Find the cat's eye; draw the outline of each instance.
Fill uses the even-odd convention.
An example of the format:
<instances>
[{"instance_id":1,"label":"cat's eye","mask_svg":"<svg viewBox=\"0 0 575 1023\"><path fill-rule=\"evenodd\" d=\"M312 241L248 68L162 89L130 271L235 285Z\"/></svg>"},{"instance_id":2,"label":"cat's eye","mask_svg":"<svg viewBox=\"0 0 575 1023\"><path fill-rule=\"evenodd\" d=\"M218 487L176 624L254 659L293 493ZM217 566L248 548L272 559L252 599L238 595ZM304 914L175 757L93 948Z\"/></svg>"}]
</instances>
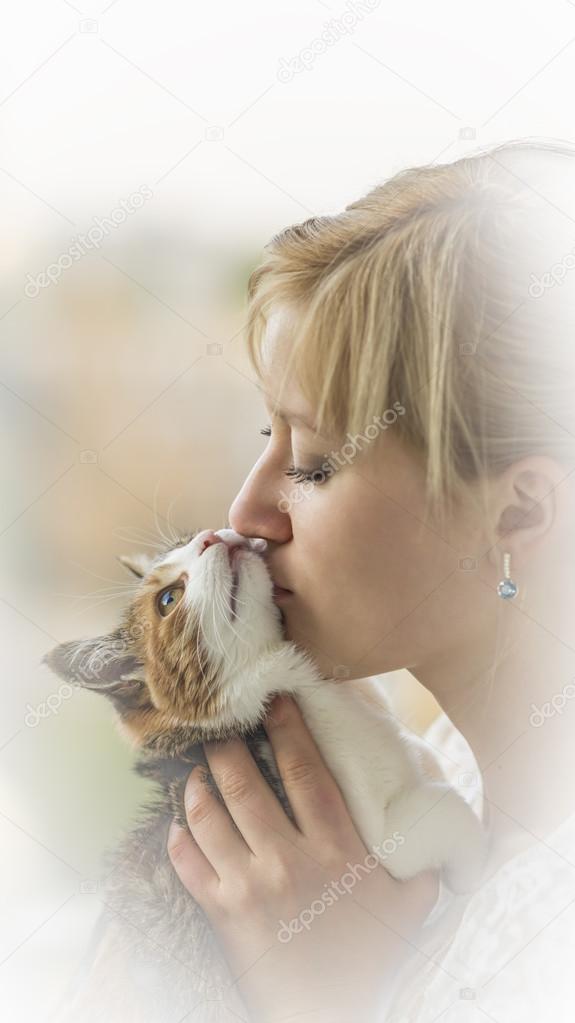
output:
<instances>
[{"instance_id":1,"label":"cat's eye","mask_svg":"<svg viewBox=\"0 0 575 1023\"><path fill-rule=\"evenodd\" d=\"M171 613L181 599L184 593L184 587L180 585L172 585L162 590L158 595L157 600L157 607L161 616L165 617Z\"/></svg>"}]
</instances>

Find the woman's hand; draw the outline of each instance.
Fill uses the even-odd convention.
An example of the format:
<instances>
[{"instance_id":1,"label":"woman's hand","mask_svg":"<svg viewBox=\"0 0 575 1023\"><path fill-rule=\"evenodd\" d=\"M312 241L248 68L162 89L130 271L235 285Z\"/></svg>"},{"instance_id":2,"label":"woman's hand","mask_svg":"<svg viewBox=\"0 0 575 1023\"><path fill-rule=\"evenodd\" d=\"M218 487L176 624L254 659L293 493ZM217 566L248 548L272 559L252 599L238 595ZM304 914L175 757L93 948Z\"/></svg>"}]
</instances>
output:
<instances>
[{"instance_id":1,"label":"woman's hand","mask_svg":"<svg viewBox=\"0 0 575 1023\"><path fill-rule=\"evenodd\" d=\"M298 1023L372 1021L388 995L399 966L417 946L417 932L437 899L438 875L430 871L408 882L396 882L365 846L357 832L336 783L327 768L294 700L283 696L273 701L265 726L297 826L291 822L241 739L205 746L208 765L226 805L221 804L202 779L202 768L195 768L187 780L185 799L189 832L173 824L168 839L168 853L181 881L207 914L252 1019L267 1023L297 1014Z\"/></svg>"}]
</instances>

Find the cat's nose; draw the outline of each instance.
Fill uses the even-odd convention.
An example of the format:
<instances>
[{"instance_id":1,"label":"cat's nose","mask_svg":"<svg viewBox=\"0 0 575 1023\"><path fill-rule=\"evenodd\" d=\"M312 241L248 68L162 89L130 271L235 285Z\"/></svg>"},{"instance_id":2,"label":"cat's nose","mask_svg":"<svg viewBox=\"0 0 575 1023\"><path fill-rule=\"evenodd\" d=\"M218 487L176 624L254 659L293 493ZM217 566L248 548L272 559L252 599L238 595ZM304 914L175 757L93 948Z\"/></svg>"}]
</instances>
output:
<instances>
[{"instance_id":1,"label":"cat's nose","mask_svg":"<svg viewBox=\"0 0 575 1023\"><path fill-rule=\"evenodd\" d=\"M257 553L262 554L267 547L267 541L262 538L252 538L246 537L227 527L217 531L207 530L199 537L200 543L198 557L211 546L217 543L222 543L227 546L231 563L235 554L238 549L249 549Z\"/></svg>"},{"instance_id":2,"label":"cat's nose","mask_svg":"<svg viewBox=\"0 0 575 1023\"><path fill-rule=\"evenodd\" d=\"M208 548L217 544L221 544L226 548L229 560L229 564L233 566L235 557L239 549L245 547L247 542L244 538L229 531L223 531L223 536L218 533L211 530L206 530L205 535L200 538L200 546L198 556L202 556Z\"/></svg>"},{"instance_id":3,"label":"cat's nose","mask_svg":"<svg viewBox=\"0 0 575 1023\"><path fill-rule=\"evenodd\" d=\"M258 538L248 537L238 533L232 529L227 527L216 531L216 535L222 539L230 546L237 546L251 550L257 553L262 553L267 547L267 541L263 538Z\"/></svg>"},{"instance_id":4,"label":"cat's nose","mask_svg":"<svg viewBox=\"0 0 575 1023\"><path fill-rule=\"evenodd\" d=\"M207 530L205 536L201 540L199 555L203 554L208 547L218 543L224 543L224 539L212 530Z\"/></svg>"}]
</instances>

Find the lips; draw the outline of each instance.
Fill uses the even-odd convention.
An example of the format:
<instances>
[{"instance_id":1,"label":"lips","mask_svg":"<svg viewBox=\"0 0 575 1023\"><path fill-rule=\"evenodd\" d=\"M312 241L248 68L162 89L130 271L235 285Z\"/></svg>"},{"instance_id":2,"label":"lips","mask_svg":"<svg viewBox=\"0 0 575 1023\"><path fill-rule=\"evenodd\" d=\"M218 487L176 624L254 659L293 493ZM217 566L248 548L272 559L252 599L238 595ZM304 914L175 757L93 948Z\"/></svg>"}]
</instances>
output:
<instances>
[{"instance_id":1,"label":"lips","mask_svg":"<svg viewBox=\"0 0 575 1023\"><path fill-rule=\"evenodd\" d=\"M277 580L269 565L267 565L268 570L271 578L274 585L274 590L276 590L280 593L286 594L290 594L294 591L280 584Z\"/></svg>"},{"instance_id":2,"label":"lips","mask_svg":"<svg viewBox=\"0 0 575 1023\"><path fill-rule=\"evenodd\" d=\"M273 584L272 600L280 601L291 595L293 591L276 581L270 565L264 555L265 547L261 544L248 539L243 542L226 542L229 565L232 573L232 577L229 600L232 618L236 617L240 566L240 558L242 553L247 551L261 557L265 564Z\"/></svg>"},{"instance_id":3,"label":"lips","mask_svg":"<svg viewBox=\"0 0 575 1023\"><path fill-rule=\"evenodd\" d=\"M266 563L267 568L273 583L273 598L280 597L292 594L294 592L288 588L283 586L277 581L273 572L270 565Z\"/></svg>"}]
</instances>

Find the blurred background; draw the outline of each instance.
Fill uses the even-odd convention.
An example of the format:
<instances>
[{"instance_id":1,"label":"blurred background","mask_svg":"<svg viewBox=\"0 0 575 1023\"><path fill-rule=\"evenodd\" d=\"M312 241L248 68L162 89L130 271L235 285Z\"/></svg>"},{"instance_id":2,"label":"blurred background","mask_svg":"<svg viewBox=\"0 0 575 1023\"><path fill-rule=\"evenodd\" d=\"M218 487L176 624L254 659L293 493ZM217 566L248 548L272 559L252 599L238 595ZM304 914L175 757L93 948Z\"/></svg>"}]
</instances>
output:
<instances>
[{"instance_id":1,"label":"blurred background","mask_svg":"<svg viewBox=\"0 0 575 1023\"><path fill-rule=\"evenodd\" d=\"M0 281L0 399L2 462L0 542L3 708L0 726L0 989L12 1021L47 1019L81 953L97 911L101 856L125 830L147 790L131 771L132 755L115 729L111 706L96 695L63 689L39 660L57 642L113 629L126 599L126 574L116 556L161 541L161 532L226 526L228 508L264 444L258 431L268 419L243 349L246 281L272 234L291 223L338 209L406 165L450 161L481 146L520 136L571 137L575 39L575 4L562 0L527 11L518 0L486 0L480 10L449 0L395 3L373 0L221 3L192 6L182 0L140 3L135 0L22 0L5 11L0 42L0 188L3 242ZM431 723L439 708L405 671L384 678L397 715L419 733Z\"/></svg>"}]
</instances>

